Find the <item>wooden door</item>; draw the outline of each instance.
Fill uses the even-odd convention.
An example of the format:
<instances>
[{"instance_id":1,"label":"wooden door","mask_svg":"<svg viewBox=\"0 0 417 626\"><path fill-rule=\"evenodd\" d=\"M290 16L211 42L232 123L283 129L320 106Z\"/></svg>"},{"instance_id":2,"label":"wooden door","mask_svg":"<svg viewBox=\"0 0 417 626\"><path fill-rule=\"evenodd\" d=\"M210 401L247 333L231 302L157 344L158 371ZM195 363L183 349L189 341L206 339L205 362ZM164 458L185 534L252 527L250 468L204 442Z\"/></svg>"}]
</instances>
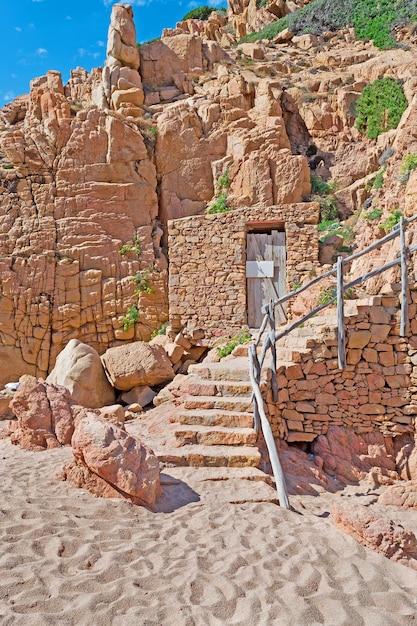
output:
<instances>
[{"instance_id":1,"label":"wooden door","mask_svg":"<svg viewBox=\"0 0 417 626\"><path fill-rule=\"evenodd\" d=\"M261 310L262 306L286 294L286 265L285 232L272 231L268 233L247 233L247 263L246 267L248 324L250 328L260 328L264 315ZM278 305L275 309L276 324L280 324L286 321L285 306Z\"/></svg>"}]
</instances>

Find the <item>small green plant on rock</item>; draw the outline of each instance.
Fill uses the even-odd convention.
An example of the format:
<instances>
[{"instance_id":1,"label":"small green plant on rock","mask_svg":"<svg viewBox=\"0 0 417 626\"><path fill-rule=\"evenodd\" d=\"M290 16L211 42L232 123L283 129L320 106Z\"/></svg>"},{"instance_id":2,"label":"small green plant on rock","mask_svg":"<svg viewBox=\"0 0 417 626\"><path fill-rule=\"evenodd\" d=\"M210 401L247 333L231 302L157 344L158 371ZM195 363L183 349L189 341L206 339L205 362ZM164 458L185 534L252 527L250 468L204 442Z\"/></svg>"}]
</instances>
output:
<instances>
[{"instance_id":1,"label":"small green plant on rock","mask_svg":"<svg viewBox=\"0 0 417 626\"><path fill-rule=\"evenodd\" d=\"M408 153L404 158L400 170L400 175L399 179L401 183L405 185L408 181L411 171L417 168L417 154L413 153Z\"/></svg>"},{"instance_id":2,"label":"small green plant on rock","mask_svg":"<svg viewBox=\"0 0 417 626\"><path fill-rule=\"evenodd\" d=\"M317 306L321 306L330 302L337 297L337 290L335 286L332 286L322 289L318 296L317 301ZM354 288L349 288L344 291L344 299L353 299L355 296L355 292Z\"/></svg>"},{"instance_id":3,"label":"small green plant on rock","mask_svg":"<svg viewBox=\"0 0 417 626\"><path fill-rule=\"evenodd\" d=\"M398 210L393 210L386 220L383 221L378 227L382 230L383 230L387 233L391 232L395 225L399 223L402 216L403 215L401 211L397 209Z\"/></svg>"},{"instance_id":4,"label":"small green plant on rock","mask_svg":"<svg viewBox=\"0 0 417 626\"><path fill-rule=\"evenodd\" d=\"M134 251L136 255L138 258L141 256L142 252L141 246L137 236L135 234L132 239L133 244L125 244L120 248L119 253L119 254L123 256L130 252Z\"/></svg>"},{"instance_id":5,"label":"small green plant on rock","mask_svg":"<svg viewBox=\"0 0 417 626\"><path fill-rule=\"evenodd\" d=\"M334 192L336 189L336 181L331 180L327 181L314 174L311 174L310 178L312 194L312 200L317 201L320 206L320 219L321 223L326 222L331 222L337 220L338 216L338 205L336 197L334 196Z\"/></svg>"},{"instance_id":6,"label":"small green plant on rock","mask_svg":"<svg viewBox=\"0 0 417 626\"><path fill-rule=\"evenodd\" d=\"M140 318L140 313L136 304L135 304L127 309L126 315L122 318L123 328L126 333Z\"/></svg>"},{"instance_id":7,"label":"small green plant on rock","mask_svg":"<svg viewBox=\"0 0 417 626\"><path fill-rule=\"evenodd\" d=\"M381 208L376 207L376 208L366 213L365 212L364 218L369 221L373 221L378 219L382 216L383 212Z\"/></svg>"},{"instance_id":8,"label":"small green plant on rock","mask_svg":"<svg viewBox=\"0 0 417 626\"><path fill-rule=\"evenodd\" d=\"M232 337L229 342L222 346L217 349L218 357L222 358L232 353L232 352L237 345L241 345L247 343L252 340L252 338L248 330L244 329L238 332L236 336Z\"/></svg>"},{"instance_id":9,"label":"small green plant on rock","mask_svg":"<svg viewBox=\"0 0 417 626\"><path fill-rule=\"evenodd\" d=\"M149 277L152 271L152 268L148 268L144 270L138 270L133 277L132 281L136 287L134 293L135 295L139 295L140 293L144 293L148 294L152 293L152 289L149 283Z\"/></svg>"},{"instance_id":10,"label":"small green plant on rock","mask_svg":"<svg viewBox=\"0 0 417 626\"><path fill-rule=\"evenodd\" d=\"M207 210L207 214L212 214L223 213L229 211L230 209L227 204L228 190L230 185L229 172L229 168L225 168L227 169L221 174L216 183L216 194L215 196L208 205Z\"/></svg>"},{"instance_id":11,"label":"small green plant on rock","mask_svg":"<svg viewBox=\"0 0 417 626\"><path fill-rule=\"evenodd\" d=\"M166 335L166 332L169 325L169 322L167 321L157 330L153 331L151 335L151 339L155 338L157 336Z\"/></svg>"},{"instance_id":12,"label":"small green plant on rock","mask_svg":"<svg viewBox=\"0 0 417 626\"><path fill-rule=\"evenodd\" d=\"M383 186L383 180L386 169L384 166L377 174L373 180L372 183L372 189L377 190L381 189Z\"/></svg>"}]
</instances>

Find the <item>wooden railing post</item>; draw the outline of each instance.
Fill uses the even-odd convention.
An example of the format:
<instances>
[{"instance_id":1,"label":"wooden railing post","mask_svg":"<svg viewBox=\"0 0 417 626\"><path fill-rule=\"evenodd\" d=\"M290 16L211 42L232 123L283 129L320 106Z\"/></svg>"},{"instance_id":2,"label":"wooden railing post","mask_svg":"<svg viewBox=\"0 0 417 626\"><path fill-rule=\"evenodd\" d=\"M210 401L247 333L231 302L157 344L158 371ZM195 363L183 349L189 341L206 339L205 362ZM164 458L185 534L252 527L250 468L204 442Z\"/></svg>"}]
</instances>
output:
<instances>
[{"instance_id":1,"label":"wooden railing post","mask_svg":"<svg viewBox=\"0 0 417 626\"><path fill-rule=\"evenodd\" d=\"M271 300L268 306L269 330L270 347L271 353L270 365L272 373L272 381L271 381L273 397L274 402L278 402L278 394L277 371L276 346L275 339L275 332L276 330L275 323L274 306Z\"/></svg>"},{"instance_id":2,"label":"wooden railing post","mask_svg":"<svg viewBox=\"0 0 417 626\"><path fill-rule=\"evenodd\" d=\"M275 480L280 506L289 510L290 507L285 479L279 459L275 441L270 424L265 412L263 400L259 385L256 379L254 370L251 365L250 370L250 376L254 394L254 401L258 408L263 434L268 451L273 473ZM257 359L256 352L256 346L252 344L249 346L250 364L254 363Z\"/></svg>"},{"instance_id":3,"label":"wooden railing post","mask_svg":"<svg viewBox=\"0 0 417 626\"><path fill-rule=\"evenodd\" d=\"M338 334L338 365L341 370L345 369L346 365L346 351L345 340L344 317L344 288L343 265L343 260L342 256L338 256L337 263L337 312Z\"/></svg>"},{"instance_id":4,"label":"wooden railing post","mask_svg":"<svg viewBox=\"0 0 417 626\"><path fill-rule=\"evenodd\" d=\"M401 269L401 313L400 336L404 337L408 334L409 318L408 306L409 300L408 278L407 269L407 256L408 252L406 244L406 223L403 217L401 217L399 226L400 232L400 247Z\"/></svg>"}]
</instances>

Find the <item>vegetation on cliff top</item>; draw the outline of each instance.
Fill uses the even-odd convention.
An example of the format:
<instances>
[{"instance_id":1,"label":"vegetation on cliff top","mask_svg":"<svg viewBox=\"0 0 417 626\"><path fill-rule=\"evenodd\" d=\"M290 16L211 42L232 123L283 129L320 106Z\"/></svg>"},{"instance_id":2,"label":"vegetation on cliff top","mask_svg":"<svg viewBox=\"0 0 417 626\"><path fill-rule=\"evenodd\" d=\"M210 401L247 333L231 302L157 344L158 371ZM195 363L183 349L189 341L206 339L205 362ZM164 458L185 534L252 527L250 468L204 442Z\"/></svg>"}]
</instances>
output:
<instances>
[{"instance_id":1,"label":"vegetation on cliff top","mask_svg":"<svg viewBox=\"0 0 417 626\"><path fill-rule=\"evenodd\" d=\"M217 9L212 6L202 5L204 6L197 7L191 10L185 14L181 21L190 19L207 20L211 13L216 10L224 12L226 9L222 7Z\"/></svg>"},{"instance_id":2,"label":"vegetation on cliff top","mask_svg":"<svg viewBox=\"0 0 417 626\"><path fill-rule=\"evenodd\" d=\"M295 12L280 19L258 32L248 35L240 41L255 41L261 39L271 39L287 28L297 35L306 33L319 35L327 31L339 30L347 26L354 27L356 35L359 39L370 39L379 49L388 49L396 46L392 31L397 27L417 20L417 0L315 0Z\"/></svg>"}]
</instances>

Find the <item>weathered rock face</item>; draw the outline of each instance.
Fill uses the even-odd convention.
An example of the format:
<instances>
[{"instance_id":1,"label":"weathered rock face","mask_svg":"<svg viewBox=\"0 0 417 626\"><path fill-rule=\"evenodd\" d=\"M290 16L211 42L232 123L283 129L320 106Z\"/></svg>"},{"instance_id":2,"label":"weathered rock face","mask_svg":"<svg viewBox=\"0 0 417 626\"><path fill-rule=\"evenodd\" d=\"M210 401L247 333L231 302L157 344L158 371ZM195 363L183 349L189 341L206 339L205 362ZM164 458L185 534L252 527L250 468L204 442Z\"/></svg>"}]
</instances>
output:
<instances>
[{"instance_id":1,"label":"weathered rock face","mask_svg":"<svg viewBox=\"0 0 417 626\"><path fill-rule=\"evenodd\" d=\"M100 358L97 351L76 339L72 339L58 356L54 368L45 381L49 383L65 387L69 392L74 403L89 408L96 408L112 404L115 400L115 393L107 379Z\"/></svg>"},{"instance_id":2,"label":"weathered rock face","mask_svg":"<svg viewBox=\"0 0 417 626\"><path fill-rule=\"evenodd\" d=\"M344 532L350 535L360 543L392 560L417 570L417 539L413 532L409 531L402 526L389 519L379 517L371 512L367 507L359 505L348 506L341 504L332 506L331 517L334 524Z\"/></svg>"},{"instance_id":3,"label":"weathered rock face","mask_svg":"<svg viewBox=\"0 0 417 626\"><path fill-rule=\"evenodd\" d=\"M17 417L17 427L12 433L11 439L12 443L19 444L22 448L32 450L40 450L54 448L70 444L74 428L74 417L80 413L81 407L73 407L69 392L63 387L46 383L45 381L28 376L21 383L10 404L12 410Z\"/></svg>"},{"instance_id":4,"label":"weathered rock face","mask_svg":"<svg viewBox=\"0 0 417 626\"><path fill-rule=\"evenodd\" d=\"M223 66L219 66L216 81L207 81L199 91L199 96L170 105L158 118L158 137L156 147L156 163L160 188L160 215L164 221L192 215L202 211L215 192L218 179L226 170L228 174L227 204L232 210L261 203L265 206L283 203L300 202L310 191L309 170L305 156L292 154L280 101L282 94L279 85L267 80L251 76L229 74Z\"/></svg>"},{"instance_id":5,"label":"weathered rock face","mask_svg":"<svg viewBox=\"0 0 417 626\"><path fill-rule=\"evenodd\" d=\"M346 484L363 479L371 473L378 484L387 484L399 478L396 469L395 459L393 455L393 448L392 439L383 437L381 433L371 433L360 436L349 430L335 426L330 426L326 435L319 436L313 445L314 455L323 461L322 469L331 476L336 476L339 481Z\"/></svg>"},{"instance_id":6,"label":"weathered rock face","mask_svg":"<svg viewBox=\"0 0 417 626\"><path fill-rule=\"evenodd\" d=\"M64 468L62 477L80 487L87 489L97 496L123 498L133 503L153 507L158 496L162 493L159 480L159 461L152 451L135 438L129 435L121 428L108 422L94 414L88 413L86 417L78 422L72 438L72 445L75 461Z\"/></svg>"},{"instance_id":7,"label":"weathered rock face","mask_svg":"<svg viewBox=\"0 0 417 626\"><path fill-rule=\"evenodd\" d=\"M59 74L51 71L47 76L33 82L25 122L18 122L0 136L1 149L14 169L0 170L0 327L2 339L0 349L0 384L28 373L44 376L52 367L57 355L70 339L79 338L101 352L117 340L148 338L153 327L157 329L166 318L165 290L166 262L159 249L160 232L155 220L158 213L155 170L139 128L136 124L112 117L90 105L76 113L65 96ZM132 279L138 271L146 271L153 292L134 294L135 286ZM132 304L143 310L140 322L124 331L122 319ZM122 256L118 251L131 241L137 237L138 247ZM67 92L77 91L76 84L70 84Z\"/></svg>"},{"instance_id":8,"label":"weathered rock face","mask_svg":"<svg viewBox=\"0 0 417 626\"><path fill-rule=\"evenodd\" d=\"M161 346L153 345L143 342L136 342L128 345L111 348L104 353L102 357L102 361L112 385L118 390L128 391L137 386L142 386L147 385L151 386L161 384L169 381L174 378L174 372L170 361L165 351Z\"/></svg>"}]
</instances>

